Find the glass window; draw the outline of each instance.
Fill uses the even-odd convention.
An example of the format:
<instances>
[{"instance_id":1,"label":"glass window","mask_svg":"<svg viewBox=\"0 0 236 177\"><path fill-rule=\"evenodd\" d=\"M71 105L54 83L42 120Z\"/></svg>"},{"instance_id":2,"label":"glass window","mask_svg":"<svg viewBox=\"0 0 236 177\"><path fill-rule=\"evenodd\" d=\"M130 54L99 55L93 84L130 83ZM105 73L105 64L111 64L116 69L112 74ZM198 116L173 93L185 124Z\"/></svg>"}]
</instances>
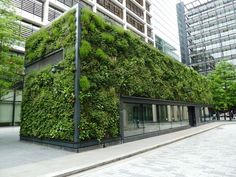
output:
<instances>
[{"instance_id":1,"label":"glass window","mask_svg":"<svg viewBox=\"0 0 236 177\"><path fill-rule=\"evenodd\" d=\"M142 108L143 112L144 129L144 133L153 132L158 131L159 129L159 124L157 118L157 113L156 115L157 109L156 105L146 104L144 104Z\"/></svg>"},{"instance_id":2,"label":"glass window","mask_svg":"<svg viewBox=\"0 0 236 177\"><path fill-rule=\"evenodd\" d=\"M62 13L64 13L59 10L55 9L55 8L50 6L49 8L48 21L52 21L62 14Z\"/></svg>"},{"instance_id":3,"label":"glass window","mask_svg":"<svg viewBox=\"0 0 236 177\"><path fill-rule=\"evenodd\" d=\"M208 107L205 107L204 109L205 117L205 121L210 121L210 115Z\"/></svg>"},{"instance_id":4,"label":"glass window","mask_svg":"<svg viewBox=\"0 0 236 177\"><path fill-rule=\"evenodd\" d=\"M177 105L165 105L147 104L129 103L125 103L124 102L123 107L124 108L122 113L124 129L124 136L126 137L138 135L142 135L146 133L156 132L162 130L167 130L172 128L176 128L190 125L189 122L188 108L187 106ZM199 115L202 119L202 115L204 115L202 120L206 121L205 120L205 113L200 113L202 111L203 111L207 112L208 108L202 107L202 109L199 108L199 114ZM208 114L209 116L209 112L208 110Z\"/></svg>"},{"instance_id":5,"label":"glass window","mask_svg":"<svg viewBox=\"0 0 236 177\"><path fill-rule=\"evenodd\" d=\"M33 0L12 0L13 5L16 7L25 11L41 18L43 17L43 3L39 1Z\"/></svg>"},{"instance_id":6,"label":"glass window","mask_svg":"<svg viewBox=\"0 0 236 177\"><path fill-rule=\"evenodd\" d=\"M158 106L157 116L160 123L160 130L170 129L171 127L171 119L172 118L168 117L168 110L170 110L170 108L169 107L171 106L168 106L169 109L167 109L167 105L158 105L157 108Z\"/></svg>"},{"instance_id":7,"label":"glass window","mask_svg":"<svg viewBox=\"0 0 236 177\"><path fill-rule=\"evenodd\" d=\"M189 119L188 110L187 106L183 106L183 112L182 117L183 115L182 120L182 126L186 126L189 125Z\"/></svg>"},{"instance_id":8,"label":"glass window","mask_svg":"<svg viewBox=\"0 0 236 177\"><path fill-rule=\"evenodd\" d=\"M126 18L128 19L126 19L129 24L130 24L137 29L142 32L144 32L144 24L139 21L131 15L127 13L127 17Z\"/></svg>"},{"instance_id":9,"label":"glass window","mask_svg":"<svg viewBox=\"0 0 236 177\"><path fill-rule=\"evenodd\" d=\"M201 107L200 111L200 115L201 119L200 118L201 122L205 122L206 121L205 116L205 111L204 107Z\"/></svg>"},{"instance_id":10,"label":"glass window","mask_svg":"<svg viewBox=\"0 0 236 177\"><path fill-rule=\"evenodd\" d=\"M144 19L144 14L142 9L141 9L135 4L130 0L126 0L126 7L129 9L141 18Z\"/></svg>"},{"instance_id":11,"label":"glass window","mask_svg":"<svg viewBox=\"0 0 236 177\"><path fill-rule=\"evenodd\" d=\"M123 116L124 134L125 137L142 134L144 133L143 130L143 123L141 113L141 105L139 104L131 104L125 103L124 105Z\"/></svg>"},{"instance_id":12,"label":"glass window","mask_svg":"<svg viewBox=\"0 0 236 177\"><path fill-rule=\"evenodd\" d=\"M182 113L181 106L170 106L173 108L171 109L172 115L172 128L179 127L181 126L181 115Z\"/></svg>"},{"instance_id":13,"label":"glass window","mask_svg":"<svg viewBox=\"0 0 236 177\"><path fill-rule=\"evenodd\" d=\"M114 3L108 0L97 0L97 3L105 8L114 14L122 19L123 19L123 12L122 8L121 8Z\"/></svg>"}]
</instances>

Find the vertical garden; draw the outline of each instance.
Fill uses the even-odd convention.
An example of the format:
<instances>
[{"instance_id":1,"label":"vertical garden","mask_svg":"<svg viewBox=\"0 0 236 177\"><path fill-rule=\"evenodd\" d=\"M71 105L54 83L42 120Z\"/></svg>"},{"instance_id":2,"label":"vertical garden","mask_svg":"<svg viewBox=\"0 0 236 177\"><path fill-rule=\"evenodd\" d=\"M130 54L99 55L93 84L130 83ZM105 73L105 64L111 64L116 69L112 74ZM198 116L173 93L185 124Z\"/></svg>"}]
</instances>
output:
<instances>
[{"instance_id":1,"label":"vertical garden","mask_svg":"<svg viewBox=\"0 0 236 177\"><path fill-rule=\"evenodd\" d=\"M63 69L56 72L51 72L53 65L48 65L39 70L30 71L27 75L23 96L21 126L21 136L43 139L51 139L55 140L73 142L75 130L74 125L74 109L76 97L79 99L78 128L80 142L91 140L101 140L120 136L119 127L120 111L120 95L180 101L195 103L210 104L212 97L208 81L204 76L200 75L193 70L165 55L161 53L156 49L140 40L136 35L117 26L106 23L103 18L86 9L82 9L78 16L80 25L76 26L76 10L72 10L68 12L55 21L49 26L40 30L32 35L27 41L26 46L26 64L36 61L48 54L59 49L63 49L63 59L56 65ZM75 95L75 70L76 46L79 46L78 54L80 70L78 89L80 94ZM77 31L79 31L80 38L76 38ZM78 26L81 30L75 30ZM77 41L80 45L75 45Z\"/></svg>"}]
</instances>

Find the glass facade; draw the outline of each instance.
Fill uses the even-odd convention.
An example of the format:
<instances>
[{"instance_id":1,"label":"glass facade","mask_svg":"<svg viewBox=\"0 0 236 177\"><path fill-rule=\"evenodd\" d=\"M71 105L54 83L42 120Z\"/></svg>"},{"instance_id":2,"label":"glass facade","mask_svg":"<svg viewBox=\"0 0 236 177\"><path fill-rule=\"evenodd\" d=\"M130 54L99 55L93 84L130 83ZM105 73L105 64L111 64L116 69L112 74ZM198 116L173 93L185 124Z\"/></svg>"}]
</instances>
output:
<instances>
[{"instance_id":1,"label":"glass facade","mask_svg":"<svg viewBox=\"0 0 236 177\"><path fill-rule=\"evenodd\" d=\"M189 64L189 60L188 45L187 34L186 30L185 13L184 3L183 2L179 2L176 6L177 14L178 28L179 34L180 48L181 58L181 62L188 65Z\"/></svg>"},{"instance_id":2,"label":"glass facade","mask_svg":"<svg viewBox=\"0 0 236 177\"><path fill-rule=\"evenodd\" d=\"M179 105L170 105L156 104L152 104L124 103L123 106L123 115L124 137L127 137L137 135L141 135L147 133L156 132L158 131L181 127L185 126L189 126L189 123L188 110L187 106Z\"/></svg>"},{"instance_id":3,"label":"glass facade","mask_svg":"<svg viewBox=\"0 0 236 177\"><path fill-rule=\"evenodd\" d=\"M190 64L194 69L201 73L206 74L215 68L215 64L219 61L224 59L236 65L236 20L235 16L236 6L236 0L211 0L206 2L201 0L197 0L185 5L185 15L188 44Z\"/></svg>"},{"instance_id":4,"label":"glass facade","mask_svg":"<svg viewBox=\"0 0 236 177\"><path fill-rule=\"evenodd\" d=\"M161 38L159 36L155 35L155 44L156 48L157 48L164 53L176 59L178 59L178 55L174 52L176 52L176 49L168 43Z\"/></svg>"},{"instance_id":5,"label":"glass facade","mask_svg":"<svg viewBox=\"0 0 236 177\"><path fill-rule=\"evenodd\" d=\"M0 126L17 125L21 124L20 123L21 105L22 94L21 91L17 91L16 93L16 97L14 97L14 93L12 92L11 92L0 99Z\"/></svg>"},{"instance_id":6,"label":"glass facade","mask_svg":"<svg viewBox=\"0 0 236 177\"><path fill-rule=\"evenodd\" d=\"M200 109L200 113L201 117L200 115L201 119L200 117L200 122L208 122L213 120L216 118L213 116L213 112L210 110L208 109L210 108L205 107L201 107Z\"/></svg>"},{"instance_id":7,"label":"glass facade","mask_svg":"<svg viewBox=\"0 0 236 177\"><path fill-rule=\"evenodd\" d=\"M176 60L180 61L180 51L179 44L178 27L176 13L176 2L172 0L151 0L151 6L150 11L153 15L151 19L152 25L153 25L154 43L157 44L158 39L155 37L157 36L163 40L167 45L171 46L171 50L165 50L169 52L170 53L166 53L164 50L163 52L167 54L172 56ZM155 46L156 48L160 48L156 45Z\"/></svg>"}]
</instances>

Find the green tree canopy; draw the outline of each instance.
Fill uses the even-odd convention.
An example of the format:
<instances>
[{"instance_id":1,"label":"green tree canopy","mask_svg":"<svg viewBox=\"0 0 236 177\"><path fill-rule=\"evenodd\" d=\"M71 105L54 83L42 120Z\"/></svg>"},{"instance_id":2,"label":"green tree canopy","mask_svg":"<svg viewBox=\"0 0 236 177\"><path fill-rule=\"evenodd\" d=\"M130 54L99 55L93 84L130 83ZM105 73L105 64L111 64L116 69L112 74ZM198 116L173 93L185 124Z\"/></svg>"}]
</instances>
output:
<instances>
[{"instance_id":1,"label":"green tree canopy","mask_svg":"<svg viewBox=\"0 0 236 177\"><path fill-rule=\"evenodd\" d=\"M236 105L236 68L234 65L224 61L221 61L223 62L219 62L216 66L216 69L208 75L208 78L212 81L211 83L211 87L213 95L213 103L216 109L219 110L229 110L231 107Z\"/></svg>"},{"instance_id":2,"label":"green tree canopy","mask_svg":"<svg viewBox=\"0 0 236 177\"><path fill-rule=\"evenodd\" d=\"M15 13L10 3L10 0L0 0L0 97L9 91L9 90L20 78L19 74L22 73L23 69L23 57L18 55L14 52L13 53L14 46L18 46L21 41L22 43L22 39L20 38L19 31L19 25L17 24L18 18L15 14Z\"/></svg>"}]
</instances>

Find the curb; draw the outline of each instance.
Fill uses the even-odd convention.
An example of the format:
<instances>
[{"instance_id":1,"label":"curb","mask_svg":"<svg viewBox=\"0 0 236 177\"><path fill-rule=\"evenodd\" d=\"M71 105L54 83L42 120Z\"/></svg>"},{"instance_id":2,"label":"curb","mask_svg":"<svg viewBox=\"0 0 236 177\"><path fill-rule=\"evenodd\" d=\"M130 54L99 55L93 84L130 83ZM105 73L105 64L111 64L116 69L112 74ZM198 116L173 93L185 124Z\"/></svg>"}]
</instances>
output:
<instances>
[{"instance_id":1,"label":"curb","mask_svg":"<svg viewBox=\"0 0 236 177\"><path fill-rule=\"evenodd\" d=\"M53 173L43 176L46 177L66 177L72 175L74 175L80 173L96 168L107 165L111 163L112 163L129 158L146 152L162 147L179 141L186 139L199 134L209 131L218 127L230 124L232 124L232 123L225 123L223 124L217 125L213 127L208 128L204 130L196 132L192 134L187 135L182 137L171 140L151 147L146 148L142 150L139 150L135 152L125 155L109 160L102 162L86 167L78 168L74 169L70 169L52 174Z\"/></svg>"}]
</instances>

